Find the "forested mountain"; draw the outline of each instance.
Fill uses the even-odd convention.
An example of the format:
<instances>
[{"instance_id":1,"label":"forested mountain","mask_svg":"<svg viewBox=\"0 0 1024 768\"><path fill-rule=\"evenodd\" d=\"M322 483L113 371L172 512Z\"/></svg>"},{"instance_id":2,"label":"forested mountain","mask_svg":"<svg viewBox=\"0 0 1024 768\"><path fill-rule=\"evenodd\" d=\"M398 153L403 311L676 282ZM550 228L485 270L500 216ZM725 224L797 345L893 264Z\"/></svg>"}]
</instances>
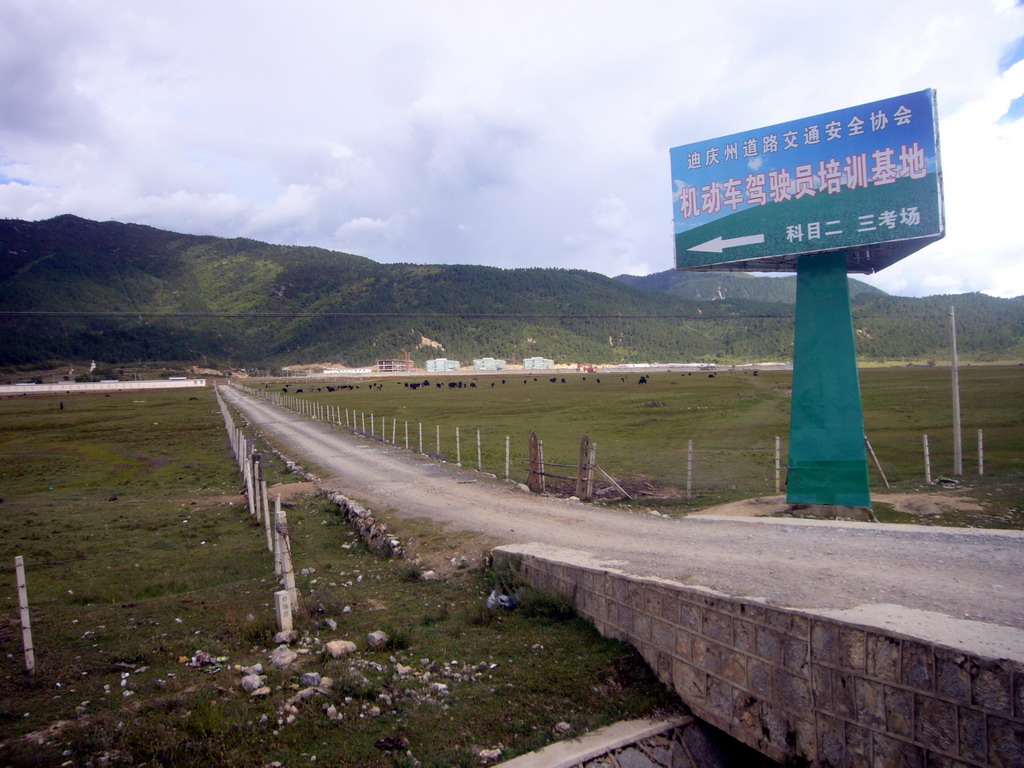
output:
<instances>
[{"instance_id":1,"label":"forested mountain","mask_svg":"<svg viewBox=\"0 0 1024 768\"><path fill-rule=\"evenodd\" d=\"M209 360L210 364L270 366L319 361L361 366L408 351L418 363L439 355L465 361L490 355L515 361L537 354L563 362L604 363L686 361L752 362L790 359L792 345L792 300L766 298L785 280L724 275L751 287L748 297L737 297L733 288L707 299L647 290L583 270L497 268L459 265L380 264L359 256L309 247L277 246L251 240L184 235L137 225L90 221L67 215L39 222L0 219L0 365L21 366L94 359L110 363ZM862 358L946 359L948 305L957 304L962 356L974 360L1024 358L1024 301L975 296L897 299L871 289L853 299ZM39 314L47 311L92 313L80 316Z\"/></svg>"}]
</instances>

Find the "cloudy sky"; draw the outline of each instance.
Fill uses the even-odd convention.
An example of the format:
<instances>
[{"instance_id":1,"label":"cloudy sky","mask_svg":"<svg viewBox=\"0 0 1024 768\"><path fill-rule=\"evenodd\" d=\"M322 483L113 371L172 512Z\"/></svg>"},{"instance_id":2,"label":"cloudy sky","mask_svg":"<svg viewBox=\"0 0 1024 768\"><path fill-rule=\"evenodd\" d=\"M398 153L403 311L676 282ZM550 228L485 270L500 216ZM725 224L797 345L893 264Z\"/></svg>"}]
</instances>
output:
<instances>
[{"instance_id":1,"label":"cloudy sky","mask_svg":"<svg viewBox=\"0 0 1024 768\"><path fill-rule=\"evenodd\" d=\"M250 237L274 243L316 245L385 261L583 268L611 275L653 273L674 267L669 148L928 88L937 90L948 235L868 280L889 292L911 296L978 291L1004 296L1024 295L1023 196L1016 183L1024 173L1024 7L1020 0L652 0L627 3L562 1L211 0L3 0L0 4L0 217L39 220L63 213L151 225L188 233Z\"/></svg>"}]
</instances>

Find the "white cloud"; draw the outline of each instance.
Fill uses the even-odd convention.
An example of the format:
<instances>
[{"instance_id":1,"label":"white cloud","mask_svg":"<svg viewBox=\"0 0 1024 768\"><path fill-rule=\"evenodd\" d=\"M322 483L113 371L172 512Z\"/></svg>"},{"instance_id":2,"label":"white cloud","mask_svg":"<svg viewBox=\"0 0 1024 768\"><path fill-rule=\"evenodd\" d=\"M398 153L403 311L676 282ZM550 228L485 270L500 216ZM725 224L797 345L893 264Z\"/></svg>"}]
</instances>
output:
<instances>
[{"instance_id":1,"label":"white cloud","mask_svg":"<svg viewBox=\"0 0 1024 768\"><path fill-rule=\"evenodd\" d=\"M933 86L938 92L949 233L947 238L870 279L888 290L917 294L940 290L980 290L1007 295L1023 292L1014 205L1024 146L1019 124L1000 120L1010 101L1024 93L1020 64L1000 76L999 59L1024 33L1024 10L1008 0L867 0L852 5L790 0L765 5L733 0L701 5L664 1L630 5L528 0L514 5L400 0L384 4L317 1L283 5L269 0L114 4L99 0L8 0L0 9L0 177L29 181L0 183L0 216L36 219L69 212L93 218L137 221L176 230L325 246L381 260L579 267L612 274L672 268L672 182L668 168L669 147Z\"/></svg>"}]
</instances>

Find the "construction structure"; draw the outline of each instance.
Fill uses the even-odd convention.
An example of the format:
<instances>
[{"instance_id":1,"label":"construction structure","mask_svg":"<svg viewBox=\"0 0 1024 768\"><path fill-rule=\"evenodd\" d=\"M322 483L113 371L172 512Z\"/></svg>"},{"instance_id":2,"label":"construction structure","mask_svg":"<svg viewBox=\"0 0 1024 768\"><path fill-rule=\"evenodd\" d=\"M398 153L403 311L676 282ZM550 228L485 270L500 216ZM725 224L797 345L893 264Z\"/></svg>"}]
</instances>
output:
<instances>
[{"instance_id":1,"label":"construction structure","mask_svg":"<svg viewBox=\"0 0 1024 768\"><path fill-rule=\"evenodd\" d=\"M376 364L376 368L379 373L406 373L414 371L415 369L407 350L402 350L405 359L389 360L377 360Z\"/></svg>"},{"instance_id":2,"label":"construction structure","mask_svg":"<svg viewBox=\"0 0 1024 768\"><path fill-rule=\"evenodd\" d=\"M461 366L460 361L442 358L431 359L426 361L426 368L427 372L447 372L458 371Z\"/></svg>"}]
</instances>

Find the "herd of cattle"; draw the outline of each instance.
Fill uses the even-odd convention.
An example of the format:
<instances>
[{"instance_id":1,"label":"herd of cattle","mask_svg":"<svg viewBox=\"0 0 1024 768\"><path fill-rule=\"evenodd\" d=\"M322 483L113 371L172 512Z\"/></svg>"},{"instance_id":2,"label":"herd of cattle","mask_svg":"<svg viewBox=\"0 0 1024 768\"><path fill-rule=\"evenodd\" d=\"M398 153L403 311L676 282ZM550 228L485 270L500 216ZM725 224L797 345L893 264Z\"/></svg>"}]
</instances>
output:
<instances>
[{"instance_id":1,"label":"herd of cattle","mask_svg":"<svg viewBox=\"0 0 1024 768\"><path fill-rule=\"evenodd\" d=\"M433 382L425 378L422 382L401 382L403 387L413 390L430 387L432 383L439 389L444 388L446 384L448 389L478 388L477 381L467 383L463 381ZM322 387L309 387L310 391L323 392L334 392L344 390L360 390L364 385L347 384L332 386L326 385ZM304 393L304 388L290 389L288 384L281 388L282 393L296 394ZM381 390L384 384L376 381L365 385L367 389ZM567 379L558 377L552 377L547 380L551 383L567 384ZM648 376L644 375L639 377L636 383L642 385L648 383ZM502 378L499 385L504 385L508 383L508 379ZM499 384L498 380L489 383L492 388ZM523 379L523 384L529 384L529 377ZM620 382L626 383L627 377L620 377ZM539 382L539 377L532 377L533 382ZM594 378L597 384L601 383L601 378ZM716 374L710 373L708 378L714 378ZM587 377L582 377L582 381L586 381Z\"/></svg>"}]
</instances>

